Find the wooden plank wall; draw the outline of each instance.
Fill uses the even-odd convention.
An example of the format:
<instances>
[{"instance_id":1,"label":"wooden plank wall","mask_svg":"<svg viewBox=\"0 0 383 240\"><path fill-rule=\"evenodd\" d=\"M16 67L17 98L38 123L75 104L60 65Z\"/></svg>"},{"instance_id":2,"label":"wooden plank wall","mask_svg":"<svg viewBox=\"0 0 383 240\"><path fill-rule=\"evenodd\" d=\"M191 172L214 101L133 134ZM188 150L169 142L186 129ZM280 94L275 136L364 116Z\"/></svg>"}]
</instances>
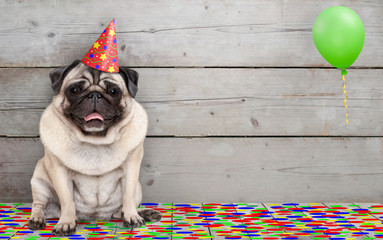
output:
<instances>
[{"instance_id":1,"label":"wooden plank wall","mask_svg":"<svg viewBox=\"0 0 383 240\"><path fill-rule=\"evenodd\" d=\"M76 59L81 59L111 19L115 16L120 65L132 67L140 73L138 101L142 103L149 115L149 128L141 176L144 192L144 201L173 202L280 202L284 201L311 202L325 201L332 202L379 202L383 197L382 127L383 121L383 2L378 0L355 1L313 0L192 0L149 0L79 1L48 0L24 1L0 1L0 130L0 201L31 201L30 180L35 163L44 154L39 138L38 123L42 112L52 98L48 74L54 67L67 65ZM366 39L362 53L349 71L347 87L350 125L345 124L341 72L329 66L316 50L311 37L312 26L318 14L328 7L336 5L348 6L358 13L365 25Z\"/></svg>"}]
</instances>

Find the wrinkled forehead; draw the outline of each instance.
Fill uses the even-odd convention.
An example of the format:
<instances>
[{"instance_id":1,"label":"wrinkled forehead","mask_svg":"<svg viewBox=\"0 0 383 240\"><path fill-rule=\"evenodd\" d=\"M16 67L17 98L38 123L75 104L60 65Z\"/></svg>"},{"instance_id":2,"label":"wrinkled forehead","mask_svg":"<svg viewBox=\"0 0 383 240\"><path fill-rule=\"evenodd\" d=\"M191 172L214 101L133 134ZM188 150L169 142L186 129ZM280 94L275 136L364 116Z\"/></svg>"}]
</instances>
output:
<instances>
[{"instance_id":1,"label":"wrinkled forehead","mask_svg":"<svg viewBox=\"0 0 383 240\"><path fill-rule=\"evenodd\" d=\"M71 84L81 81L86 81L85 85L98 85L103 86L105 81L107 81L116 84L117 84L122 90L124 81L123 79L119 73L110 73L97 70L90 67L82 63L80 63L80 64L71 70L67 75L64 81L64 87L65 87Z\"/></svg>"}]
</instances>

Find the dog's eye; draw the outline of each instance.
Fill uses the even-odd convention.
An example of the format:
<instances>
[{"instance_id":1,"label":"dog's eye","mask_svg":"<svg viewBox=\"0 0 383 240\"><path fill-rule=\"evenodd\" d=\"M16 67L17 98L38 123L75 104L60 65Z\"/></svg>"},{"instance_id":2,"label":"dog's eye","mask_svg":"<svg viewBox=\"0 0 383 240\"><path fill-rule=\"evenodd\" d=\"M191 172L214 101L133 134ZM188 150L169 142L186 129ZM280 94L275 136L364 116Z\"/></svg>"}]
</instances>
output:
<instances>
[{"instance_id":1,"label":"dog's eye","mask_svg":"<svg viewBox=\"0 0 383 240\"><path fill-rule=\"evenodd\" d=\"M113 97L117 96L119 94L119 90L116 88L112 88L109 90L109 94Z\"/></svg>"},{"instance_id":2,"label":"dog's eye","mask_svg":"<svg viewBox=\"0 0 383 240\"><path fill-rule=\"evenodd\" d=\"M72 95L76 95L80 93L80 88L78 86L74 86L69 89L69 90Z\"/></svg>"}]
</instances>

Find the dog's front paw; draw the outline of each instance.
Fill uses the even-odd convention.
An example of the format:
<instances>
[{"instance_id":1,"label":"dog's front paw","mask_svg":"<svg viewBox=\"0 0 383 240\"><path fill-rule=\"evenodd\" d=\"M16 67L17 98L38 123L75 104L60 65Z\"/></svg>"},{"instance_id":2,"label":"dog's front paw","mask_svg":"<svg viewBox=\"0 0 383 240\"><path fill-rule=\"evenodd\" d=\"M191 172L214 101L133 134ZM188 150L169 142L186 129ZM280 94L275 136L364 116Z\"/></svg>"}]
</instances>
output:
<instances>
[{"instance_id":1,"label":"dog's front paw","mask_svg":"<svg viewBox=\"0 0 383 240\"><path fill-rule=\"evenodd\" d=\"M29 229L34 230L36 230L45 229L46 225L46 222L44 218L35 217L31 217L28 221L28 225Z\"/></svg>"},{"instance_id":2,"label":"dog's front paw","mask_svg":"<svg viewBox=\"0 0 383 240\"><path fill-rule=\"evenodd\" d=\"M145 220L140 216L136 213L132 214L126 214L122 213L123 223L124 221L124 226L130 228L130 227L135 228L137 228L145 225Z\"/></svg>"},{"instance_id":3,"label":"dog's front paw","mask_svg":"<svg viewBox=\"0 0 383 240\"><path fill-rule=\"evenodd\" d=\"M160 221L162 217L162 213L158 211L150 209L140 209L138 212L138 213L145 221L146 222L156 222Z\"/></svg>"},{"instance_id":4,"label":"dog's front paw","mask_svg":"<svg viewBox=\"0 0 383 240\"><path fill-rule=\"evenodd\" d=\"M76 222L66 222L60 223L60 220L52 230L52 234L57 236L72 235L75 233L76 229Z\"/></svg>"}]
</instances>

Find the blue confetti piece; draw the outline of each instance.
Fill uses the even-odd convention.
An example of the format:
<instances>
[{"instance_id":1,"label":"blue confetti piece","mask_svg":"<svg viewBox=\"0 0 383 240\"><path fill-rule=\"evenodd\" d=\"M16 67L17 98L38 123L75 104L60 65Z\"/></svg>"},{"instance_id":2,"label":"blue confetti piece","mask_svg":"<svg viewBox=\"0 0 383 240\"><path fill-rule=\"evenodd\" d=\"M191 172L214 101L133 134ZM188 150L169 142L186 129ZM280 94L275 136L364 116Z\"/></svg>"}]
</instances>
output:
<instances>
[{"instance_id":1,"label":"blue confetti piece","mask_svg":"<svg viewBox=\"0 0 383 240\"><path fill-rule=\"evenodd\" d=\"M245 213L233 213L233 216L241 215L245 215Z\"/></svg>"},{"instance_id":2,"label":"blue confetti piece","mask_svg":"<svg viewBox=\"0 0 383 240\"><path fill-rule=\"evenodd\" d=\"M140 205L147 206L157 206L160 204L156 203L143 203Z\"/></svg>"}]
</instances>

